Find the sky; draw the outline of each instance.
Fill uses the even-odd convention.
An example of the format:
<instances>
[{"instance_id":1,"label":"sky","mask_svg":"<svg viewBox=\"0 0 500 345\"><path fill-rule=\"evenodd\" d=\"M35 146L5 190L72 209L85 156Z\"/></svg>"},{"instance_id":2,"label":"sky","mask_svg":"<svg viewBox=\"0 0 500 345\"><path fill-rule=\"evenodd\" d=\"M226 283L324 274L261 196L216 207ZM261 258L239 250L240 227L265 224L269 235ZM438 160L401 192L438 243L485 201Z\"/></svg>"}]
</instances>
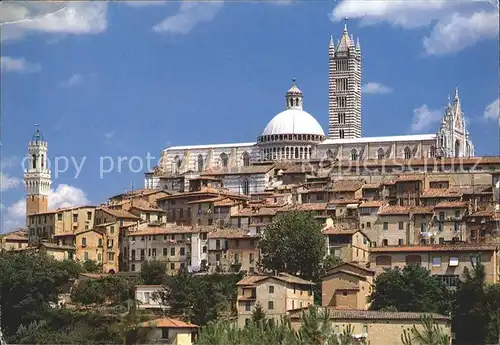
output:
<instances>
[{"instance_id":1,"label":"sky","mask_svg":"<svg viewBox=\"0 0 500 345\"><path fill-rule=\"evenodd\" d=\"M419 1L340 0L336 1L271 1L195 2L191 1L77 2L1 1L0 18L2 34L1 69L1 231L5 232L24 225L25 210L22 161L27 151L27 144L38 123L48 145L52 179L49 208L105 203L109 196L144 186L144 171L155 165L163 149L175 145L247 142L255 141L270 120L284 109L286 92L295 78L304 95L304 108L318 120L326 132L328 120L328 45L331 34L336 43L343 32L346 16L349 33L360 39L362 54L362 136L377 136L437 132L443 109L457 87L477 155L499 155L499 85L498 6L497 0L461 2L447 0Z\"/></svg>"}]
</instances>

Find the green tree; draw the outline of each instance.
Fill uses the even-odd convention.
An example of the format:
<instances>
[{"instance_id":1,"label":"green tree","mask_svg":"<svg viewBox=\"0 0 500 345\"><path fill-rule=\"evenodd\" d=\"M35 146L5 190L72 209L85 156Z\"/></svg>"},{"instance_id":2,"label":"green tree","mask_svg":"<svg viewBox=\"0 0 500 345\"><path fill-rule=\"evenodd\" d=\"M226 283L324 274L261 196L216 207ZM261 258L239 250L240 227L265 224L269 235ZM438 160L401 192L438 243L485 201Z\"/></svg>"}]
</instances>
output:
<instances>
[{"instance_id":1,"label":"green tree","mask_svg":"<svg viewBox=\"0 0 500 345\"><path fill-rule=\"evenodd\" d=\"M453 313L452 328L455 334L457 344L475 344L496 343L500 342L500 284L486 284L485 281L486 276L484 266L479 264L473 268L472 272L465 268L463 275L463 279L458 285L455 297L455 303Z\"/></svg>"},{"instance_id":2,"label":"green tree","mask_svg":"<svg viewBox=\"0 0 500 345\"><path fill-rule=\"evenodd\" d=\"M89 273L103 273L103 269L101 263L100 265L97 261L91 260L85 260L87 261L83 261L82 265L83 267L83 271Z\"/></svg>"},{"instance_id":3,"label":"green tree","mask_svg":"<svg viewBox=\"0 0 500 345\"><path fill-rule=\"evenodd\" d=\"M390 269L380 275L375 279L373 291L369 298L371 305L370 310L395 310L403 312L433 312L443 314L447 314L450 309L450 297L449 292L444 284L439 278L430 275L430 271L422 267L414 265L408 265L402 269L398 268Z\"/></svg>"},{"instance_id":4,"label":"green tree","mask_svg":"<svg viewBox=\"0 0 500 345\"><path fill-rule=\"evenodd\" d=\"M321 231L321 227L311 213L294 211L278 215L266 228L261 241L262 260L262 264L265 269L271 270L284 271L295 275L299 275L306 279L312 279L317 278L320 273L321 265L323 259L325 255L325 240Z\"/></svg>"},{"instance_id":5,"label":"green tree","mask_svg":"<svg viewBox=\"0 0 500 345\"><path fill-rule=\"evenodd\" d=\"M141 267L140 276L144 284L149 285L161 285L164 283L166 276L166 264L158 260L152 260L150 261L146 261Z\"/></svg>"},{"instance_id":6,"label":"green tree","mask_svg":"<svg viewBox=\"0 0 500 345\"><path fill-rule=\"evenodd\" d=\"M252 313L252 322L255 323L262 323L265 318L265 313L262 306L260 302L257 302L254 309Z\"/></svg>"},{"instance_id":7,"label":"green tree","mask_svg":"<svg viewBox=\"0 0 500 345\"><path fill-rule=\"evenodd\" d=\"M199 276L193 276L185 270L181 270L177 275L167 277L164 285L164 289L158 294L163 304L169 307L169 311L170 315L178 317L179 316L197 325L204 325L213 320L224 315L230 315L232 311L231 308L236 301L236 282L242 278L241 274L227 274L223 275L215 274Z\"/></svg>"},{"instance_id":8,"label":"green tree","mask_svg":"<svg viewBox=\"0 0 500 345\"><path fill-rule=\"evenodd\" d=\"M50 309L50 303L57 303L59 290L70 281L74 273L64 269L65 266L74 267L74 266L56 262L51 256L26 252L2 252L0 256L0 299L2 314L2 328L7 336L15 334L21 324L28 325L32 322L43 319L43 313Z\"/></svg>"},{"instance_id":9,"label":"green tree","mask_svg":"<svg viewBox=\"0 0 500 345\"><path fill-rule=\"evenodd\" d=\"M405 330L401 336L401 340L404 345L448 345L450 344L450 339L449 335L444 332L442 328L437 325L432 317L433 316L423 315L421 318L422 332L414 325L411 329Z\"/></svg>"},{"instance_id":10,"label":"green tree","mask_svg":"<svg viewBox=\"0 0 500 345\"><path fill-rule=\"evenodd\" d=\"M484 305L486 314L489 320L486 326L486 343L491 344L500 344L500 284L495 284L487 285L485 289L485 301Z\"/></svg>"}]
</instances>

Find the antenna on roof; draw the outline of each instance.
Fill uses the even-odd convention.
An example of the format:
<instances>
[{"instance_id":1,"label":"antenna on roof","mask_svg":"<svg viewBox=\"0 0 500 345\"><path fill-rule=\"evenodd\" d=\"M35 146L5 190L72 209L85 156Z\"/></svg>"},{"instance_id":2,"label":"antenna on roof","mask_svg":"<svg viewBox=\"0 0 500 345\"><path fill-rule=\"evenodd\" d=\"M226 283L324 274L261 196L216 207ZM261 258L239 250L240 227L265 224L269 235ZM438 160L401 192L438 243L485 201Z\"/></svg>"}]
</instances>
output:
<instances>
[{"instance_id":1,"label":"antenna on roof","mask_svg":"<svg viewBox=\"0 0 500 345\"><path fill-rule=\"evenodd\" d=\"M131 182L131 192L130 196L131 200L131 206L133 206L133 191L134 193L133 179Z\"/></svg>"}]
</instances>

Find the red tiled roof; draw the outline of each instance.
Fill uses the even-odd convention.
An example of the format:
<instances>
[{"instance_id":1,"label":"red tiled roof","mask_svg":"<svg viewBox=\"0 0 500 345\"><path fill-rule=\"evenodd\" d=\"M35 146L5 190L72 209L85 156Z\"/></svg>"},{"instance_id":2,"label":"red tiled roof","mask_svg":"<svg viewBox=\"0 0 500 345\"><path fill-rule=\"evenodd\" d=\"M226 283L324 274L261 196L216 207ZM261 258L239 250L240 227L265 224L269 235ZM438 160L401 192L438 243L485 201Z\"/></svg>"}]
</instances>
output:
<instances>
[{"instance_id":1,"label":"red tiled roof","mask_svg":"<svg viewBox=\"0 0 500 345\"><path fill-rule=\"evenodd\" d=\"M422 194L421 198L434 198L441 197L445 198L454 197L461 197L463 193L462 192L461 190L454 188L443 189L441 188L433 188L425 190Z\"/></svg>"},{"instance_id":2,"label":"red tiled roof","mask_svg":"<svg viewBox=\"0 0 500 345\"><path fill-rule=\"evenodd\" d=\"M434 208L466 208L468 205L468 203L463 201L443 201L445 202L441 202L434 206Z\"/></svg>"},{"instance_id":3,"label":"red tiled roof","mask_svg":"<svg viewBox=\"0 0 500 345\"><path fill-rule=\"evenodd\" d=\"M253 234L246 230L233 228L225 228L221 229L217 229L216 231L210 232L208 234L208 238L217 239L243 239L247 238L250 239L254 239L259 238L259 234Z\"/></svg>"},{"instance_id":4,"label":"red tiled roof","mask_svg":"<svg viewBox=\"0 0 500 345\"><path fill-rule=\"evenodd\" d=\"M493 251L498 249L497 245L491 245L483 244L485 245L467 244L461 244L457 245L440 245L418 246L389 246L369 248L371 253L399 252L438 252L471 251Z\"/></svg>"},{"instance_id":5,"label":"red tiled roof","mask_svg":"<svg viewBox=\"0 0 500 345\"><path fill-rule=\"evenodd\" d=\"M335 192L354 192L358 190L363 187L364 183L364 181L356 180L338 180L333 183L332 190Z\"/></svg>"},{"instance_id":6,"label":"red tiled roof","mask_svg":"<svg viewBox=\"0 0 500 345\"><path fill-rule=\"evenodd\" d=\"M310 281L285 273L281 272L277 275L254 275L248 276L239 281L236 285L239 286L251 286L261 281L271 278L277 279L285 282L293 284L310 285L314 285L314 283Z\"/></svg>"},{"instance_id":7,"label":"red tiled roof","mask_svg":"<svg viewBox=\"0 0 500 345\"><path fill-rule=\"evenodd\" d=\"M198 326L193 324L184 322L184 321L167 317L163 318L148 321L140 323L138 326L142 328L198 328Z\"/></svg>"},{"instance_id":8,"label":"red tiled roof","mask_svg":"<svg viewBox=\"0 0 500 345\"><path fill-rule=\"evenodd\" d=\"M409 215L410 211L410 207L400 206L385 206L385 207L381 209L378 213L378 215L383 215L381 216L388 215Z\"/></svg>"},{"instance_id":9,"label":"red tiled roof","mask_svg":"<svg viewBox=\"0 0 500 345\"><path fill-rule=\"evenodd\" d=\"M120 209L111 209L107 207L101 207L100 209L104 212L105 212L117 218L131 219L138 220L141 218L134 215L127 211Z\"/></svg>"},{"instance_id":10,"label":"red tiled roof","mask_svg":"<svg viewBox=\"0 0 500 345\"><path fill-rule=\"evenodd\" d=\"M373 200L371 201L366 201L359 205L360 208L372 208L385 206L387 203L386 201L378 200Z\"/></svg>"},{"instance_id":11,"label":"red tiled roof","mask_svg":"<svg viewBox=\"0 0 500 345\"><path fill-rule=\"evenodd\" d=\"M345 309L340 309L332 307L328 307L330 319L359 320L420 320L423 315L431 315L434 320L444 321L448 321L452 318L443 315L432 313L403 312L376 311ZM302 317L302 310L297 310L297 311L290 313L291 318L298 318ZM319 309L324 310L324 306Z\"/></svg>"}]
</instances>

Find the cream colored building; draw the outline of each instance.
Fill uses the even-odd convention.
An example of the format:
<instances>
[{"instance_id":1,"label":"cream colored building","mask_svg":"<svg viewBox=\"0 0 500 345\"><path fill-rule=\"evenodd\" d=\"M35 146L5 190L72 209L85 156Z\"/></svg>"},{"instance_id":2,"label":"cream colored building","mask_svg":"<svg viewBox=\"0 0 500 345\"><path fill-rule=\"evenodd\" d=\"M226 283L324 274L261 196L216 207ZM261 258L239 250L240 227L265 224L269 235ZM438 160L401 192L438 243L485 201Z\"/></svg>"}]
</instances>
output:
<instances>
[{"instance_id":1,"label":"cream colored building","mask_svg":"<svg viewBox=\"0 0 500 345\"><path fill-rule=\"evenodd\" d=\"M250 321L253 311L258 302L262 306L267 318L272 318L278 321L290 311L296 309L303 308L314 304L314 298L312 289L313 283L309 281L284 273L280 273L276 275L249 275L237 283L237 300L238 326L243 327Z\"/></svg>"},{"instance_id":2,"label":"cream colored building","mask_svg":"<svg viewBox=\"0 0 500 345\"><path fill-rule=\"evenodd\" d=\"M350 325L353 331L353 337L358 340L364 340L367 344L374 345L401 345L401 336L405 330L410 330L415 325L418 330L422 331L422 326L420 321L423 313L399 312L370 311L364 310L345 310L330 308L320 308L321 312L328 310L333 330L336 334L340 334ZM438 327L451 338L451 318L437 314L429 314L434 320ZM296 330L300 329L303 310L290 313L292 327Z\"/></svg>"},{"instance_id":3,"label":"cream colored building","mask_svg":"<svg viewBox=\"0 0 500 345\"><path fill-rule=\"evenodd\" d=\"M372 291L375 272L374 271L356 263L344 263L329 270L322 278L322 294L321 305L324 307L333 307L339 309L349 309L368 310L369 306L368 299Z\"/></svg>"},{"instance_id":4,"label":"cream colored building","mask_svg":"<svg viewBox=\"0 0 500 345\"><path fill-rule=\"evenodd\" d=\"M436 275L444 281L447 286L454 287L462 276L465 267L471 270L476 263L480 263L485 267L486 281L489 283L496 283L500 281L499 258L499 249L497 245L479 244L462 244L458 245L434 245L412 246L384 247L370 248L370 269L374 270L377 275L383 273L385 269L398 267L402 268L407 265L419 265L429 270L432 275Z\"/></svg>"},{"instance_id":5,"label":"cream colored building","mask_svg":"<svg viewBox=\"0 0 500 345\"><path fill-rule=\"evenodd\" d=\"M198 331L198 326L176 319L166 317L164 318L147 321L139 324L138 327L146 330L147 334L146 334L148 343L159 343L169 345L191 345L196 342Z\"/></svg>"},{"instance_id":6,"label":"cream colored building","mask_svg":"<svg viewBox=\"0 0 500 345\"><path fill-rule=\"evenodd\" d=\"M70 260L74 260L76 251L76 248L73 246L61 245L44 241L40 242L42 243L36 245L25 247L26 248L15 249L16 252L27 251L42 253L51 256L58 261Z\"/></svg>"},{"instance_id":7,"label":"cream colored building","mask_svg":"<svg viewBox=\"0 0 500 345\"><path fill-rule=\"evenodd\" d=\"M339 226L331 226L323 229L322 232L326 239L327 251L327 255L331 255L339 258L346 262L352 262L365 263L369 262L369 255L370 241L367 235L363 231L356 229L343 228Z\"/></svg>"},{"instance_id":8,"label":"cream colored building","mask_svg":"<svg viewBox=\"0 0 500 345\"><path fill-rule=\"evenodd\" d=\"M24 229L18 229L8 233L0 235L0 251L6 251L25 248L28 246L28 232Z\"/></svg>"},{"instance_id":9,"label":"cream colored building","mask_svg":"<svg viewBox=\"0 0 500 345\"><path fill-rule=\"evenodd\" d=\"M159 310L167 308L167 306L163 305L162 299L158 296L163 292L164 289L162 285L135 285L135 294L136 304L138 309Z\"/></svg>"},{"instance_id":10,"label":"cream colored building","mask_svg":"<svg viewBox=\"0 0 500 345\"><path fill-rule=\"evenodd\" d=\"M143 261L156 260L165 262L167 273L173 274L177 273L180 269L186 269L194 271L200 270L202 266L205 267L208 262L207 228L186 226L179 226L175 224L168 224L163 227L148 226L135 231L128 232L124 244L127 248L124 255L127 259L128 270L134 272L140 272Z\"/></svg>"},{"instance_id":11,"label":"cream colored building","mask_svg":"<svg viewBox=\"0 0 500 345\"><path fill-rule=\"evenodd\" d=\"M87 230L92 228L94 224L94 214L96 207L94 206L83 206L79 207L63 208L27 216L27 225L29 229L29 244L35 244L42 240L54 241L54 237L57 236L67 234L74 234L79 231Z\"/></svg>"},{"instance_id":12,"label":"cream colored building","mask_svg":"<svg viewBox=\"0 0 500 345\"><path fill-rule=\"evenodd\" d=\"M260 251L259 247L260 235L251 232L247 230L240 229L222 228L208 233L208 255L209 271L214 272L238 272L243 271L253 275L258 269L258 264L260 260Z\"/></svg>"}]
</instances>

